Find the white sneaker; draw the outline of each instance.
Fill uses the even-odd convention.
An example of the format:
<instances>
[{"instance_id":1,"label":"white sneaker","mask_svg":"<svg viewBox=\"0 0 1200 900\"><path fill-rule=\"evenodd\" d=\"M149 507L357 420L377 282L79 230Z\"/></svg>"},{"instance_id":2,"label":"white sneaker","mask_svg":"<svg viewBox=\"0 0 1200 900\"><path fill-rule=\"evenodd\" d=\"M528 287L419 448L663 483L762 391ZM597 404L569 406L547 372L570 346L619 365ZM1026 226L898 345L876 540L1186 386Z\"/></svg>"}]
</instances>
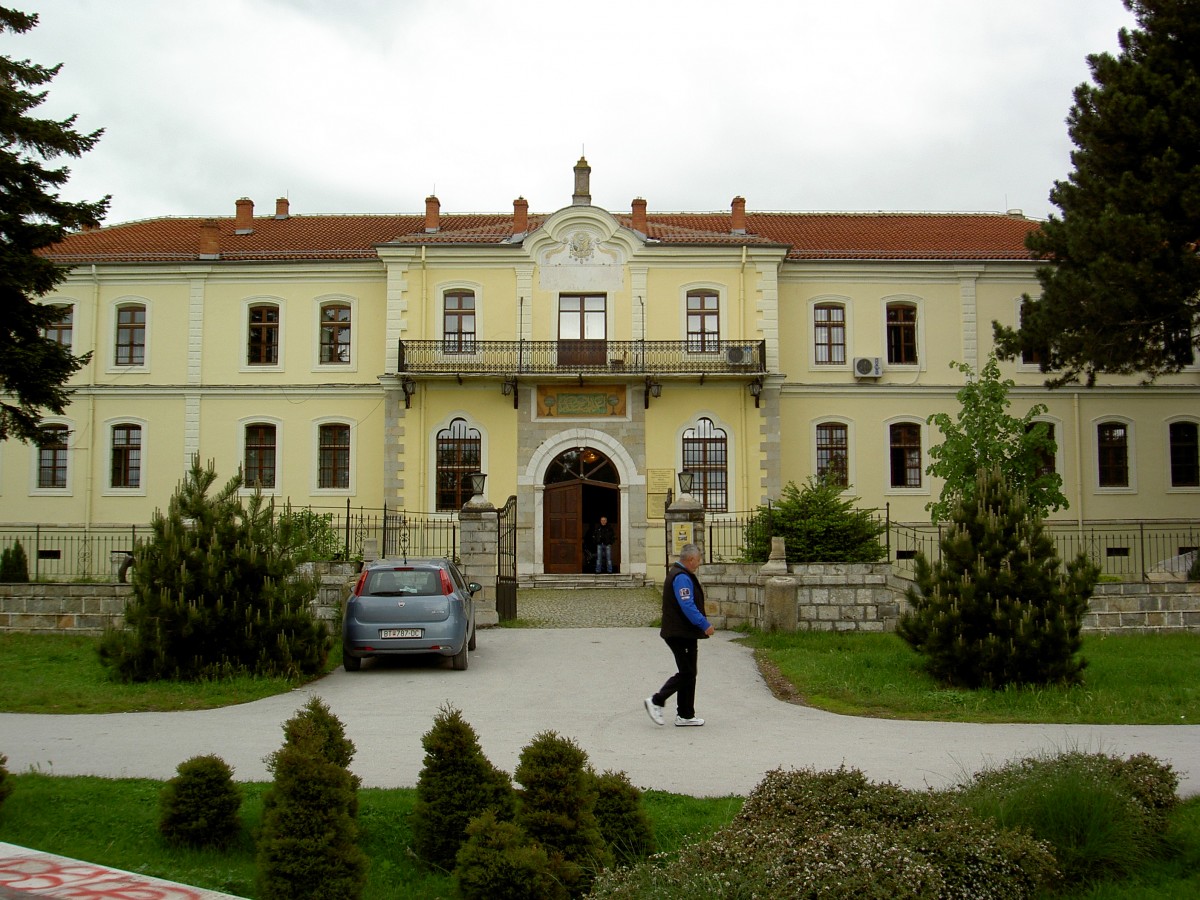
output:
<instances>
[{"instance_id":1,"label":"white sneaker","mask_svg":"<svg viewBox=\"0 0 1200 900\"><path fill-rule=\"evenodd\" d=\"M647 712L650 717L656 724L661 726L665 724L663 714L663 707L655 705L652 697L644 699L644 705Z\"/></svg>"},{"instance_id":2,"label":"white sneaker","mask_svg":"<svg viewBox=\"0 0 1200 900\"><path fill-rule=\"evenodd\" d=\"M675 719L675 725L680 727L685 726L702 726L705 724L705 720L699 717L685 718L677 715Z\"/></svg>"}]
</instances>

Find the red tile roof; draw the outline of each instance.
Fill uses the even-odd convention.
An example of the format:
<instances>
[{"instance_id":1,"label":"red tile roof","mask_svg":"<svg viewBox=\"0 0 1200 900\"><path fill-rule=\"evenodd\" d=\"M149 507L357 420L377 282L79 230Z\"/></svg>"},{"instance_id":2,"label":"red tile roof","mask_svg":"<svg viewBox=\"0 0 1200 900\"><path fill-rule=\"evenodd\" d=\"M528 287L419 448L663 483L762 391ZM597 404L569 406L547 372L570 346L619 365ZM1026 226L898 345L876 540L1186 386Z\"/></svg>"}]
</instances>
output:
<instances>
[{"instance_id":1,"label":"red tile roof","mask_svg":"<svg viewBox=\"0 0 1200 900\"><path fill-rule=\"evenodd\" d=\"M277 219L272 216L253 217L251 233L236 234L234 217L212 219L167 217L127 223L74 234L46 250L47 255L63 263L198 261L201 257L202 232L207 222L217 226L220 260L303 260L374 259L379 244L422 245L466 244L497 245L512 241L512 214L441 214L438 232L426 233L423 215L298 215ZM1026 234L1039 226L1036 221L1002 214L830 213L747 212L747 234L733 234L730 213L663 213L647 215L647 238L665 245L775 245L787 247L790 260L1029 260L1024 244ZM542 227L548 216L530 214L528 226L531 233ZM631 214L615 214L622 226L631 227Z\"/></svg>"}]
</instances>

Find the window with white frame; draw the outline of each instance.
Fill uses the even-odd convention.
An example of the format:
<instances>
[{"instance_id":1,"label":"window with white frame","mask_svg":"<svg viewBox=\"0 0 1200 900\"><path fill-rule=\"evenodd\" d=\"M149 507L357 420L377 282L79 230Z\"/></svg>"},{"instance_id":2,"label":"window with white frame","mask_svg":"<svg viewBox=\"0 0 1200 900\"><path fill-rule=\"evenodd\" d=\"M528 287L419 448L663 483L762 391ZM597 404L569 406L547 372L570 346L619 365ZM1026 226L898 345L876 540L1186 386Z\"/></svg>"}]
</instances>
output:
<instances>
[{"instance_id":1,"label":"window with white frame","mask_svg":"<svg viewBox=\"0 0 1200 900\"><path fill-rule=\"evenodd\" d=\"M1200 425L1194 421L1177 421L1169 424L1168 428L1170 463L1170 483L1172 487L1200 487L1200 440L1198 436Z\"/></svg>"},{"instance_id":2,"label":"window with white frame","mask_svg":"<svg viewBox=\"0 0 1200 900\"><path fill-rule=\"evenodd\" d=\"M848 453L849 431L847 424L836 422L823 422L817 424L815 437L816 445L816 466L818 478L844 487L848 487Z\"/></svg>"},{"instance_id":3,"label":"window with white frame","mask_svg":"<svg viewBox=\"0 0 1200 900\"><path fill-rule=\"evenodd\" d=\"M73 330L74 306L67 304L52 304L51 308L58 313L57 319L41 331L42 337L51 340L70 351L73 344Z\"/></svg>"},{"instance_id":4,"label":"window with white frame","mask_svg":"<svg viewBox=\"0 0 1200 900\"><path fill-rule=\"evenodd\" d=\"M476 296L474 290L464 289L454 289L443 292L443 352L447 354L465 354L474 353L477 333L476 304Z\"/></svg>"},{"instance_id":5,"label":"window with white frame","mask_svg":"<svg viewBox=\"0 0 1200 900\"><path fill-rule=\"evenodd\" d=\"M715 352L719 351L720 329L719 297L717 292L710 289L697 289L688 291L686 296L687 352Z\"/></svg>"},{"instance_id":6,"label":"window with white frame","mask_svg":"<svg viewBox=\"0 0 1200 900\"><path fill-rule=\"evenodd\" d=\"M887 356L889 364L906 365L916 365L918 361L917 320L917 306L910 302L889 302L886 307L886 332Z\"/></svg>"},{"instance_id":7,"label":"window with white frame","mask_svg":"<svg viewBox=\"0 0 1200 900\"><path fill-rule=\"evenodd\" d=\"M351 360L352 314L351 306L345 302L329 302L320 306L320 318L319 333L320 337L319 354L319 362L324 365L350 364Z\"/></svg>"},{"instance_id":8,"label":"window with white frame","mask_svg":"<svg viewBox=\"0 0 1200 900\"><path fill-rule=\"evenodd\" d=\"M351 430L349 424L337 423L329 423L318 426L318 488L344 490L350 488L351 440Z\"/></svg>"},{"instance_id":9,"label":"window with white frame","mask_svg":"<svg viewBox=\"0 0 1200 900\"><path fill-rule=\"evenodd\" d=\"M41 429L42 436L38 443L38 466L36 482L37 488L43 490L65 490L68 486L69 462L69 438L70 434L68 426L60 424L49 424Z\"/></svg>"},{"instance_id":10,"label":"window with white frame","mask_svg":"<svg viewBox=\"0 0 1200 900\"><path fill-rule=\"evenodd\" d=\"M125 303L116 307L116 325L114 349L114 362L116 366L145 366L146 332L147 309L144 304Z\"/></svg>"},{"instance_id":11,"label":"window with white frame","mask_svg":"<svg viewBox=\"0 0 1200 900\"><path fill-rule=\"evenodd\" d=\"M820 303L813 308L814 352L813 361L819 365L838 365L846 363L846 307L842 304Z\"/></svg>"},{"instance_id":12,"label":"window with white frame","mask_svg":"<svg viewBox=\"0 0 1200 900\"><path fill-rule=\"evenodd\" d=\"M131 423L119 423L111 426L110 467L110 487L116 489L136 489L141 487L142 455L142 426Z\"/></svg>"},{"instance_id":13,"label":"window with white frame","mask_svg":"<svg viewBox=\"0 0 1200 900\"><path fill-rule=\"evenodd\" d=\"M255 422L244 426L244 445L243 478L245 487L253 489L270 490L276 489L277 455L277 426L271 423Z\"/></svg>"},{"instance_id":14,"label":"window with white frame","mask_svg":"<svg viewBox=\"0 0 1200 900\"><path fill-rule=\"evenodd\" d=\"M273 366L279 364L280 339L280 306L274 303L254 303L247 308L247 349L246 364L252 366Z\"/></svg>"},{"instance_id":15,"label":"window with white frame","mask_svg":"<svg viewBox=\"0 0 1200 900\"><path fill-rule=\"evenodd\" d=\"M921 426L916 423L894 423L889 426L889 452L890 486L894 488L920 488L922 484L922 475Z\"/></svg>"},{"instance_id":16,"label":"window with white frame","mask_svg":"<svg viewBox=\"0 0 1200 900\"><path fill-rule=\"evenodd\" d=\"M712 512L726 512L728 505L728 441L726 432L717 426L708 418L700 418L695 427L684 430L682 442L682 470L693 473L692 495L701 502L706 510Z\"/></svg>"},{"instance_id":17,"label":"window with white frame","mask_svg":"<svg viewBox=\"0 0 1200 900\"><path fill-rule=\"evenodd\" d=\"M1129 428L1127 423L1119 421L1108 421L1097 424L1097 467L1098 483L1100 487L1128 487L1130 483L1129 450Z\"/></svg>"}]
</instances>

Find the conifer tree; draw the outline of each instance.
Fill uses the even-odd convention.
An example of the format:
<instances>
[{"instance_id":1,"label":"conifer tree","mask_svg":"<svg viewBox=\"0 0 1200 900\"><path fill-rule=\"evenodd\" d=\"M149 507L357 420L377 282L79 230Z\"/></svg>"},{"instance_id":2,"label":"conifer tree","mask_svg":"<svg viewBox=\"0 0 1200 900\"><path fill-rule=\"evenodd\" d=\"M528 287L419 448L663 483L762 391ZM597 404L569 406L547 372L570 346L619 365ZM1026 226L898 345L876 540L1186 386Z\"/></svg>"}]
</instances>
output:
<instances>
[{"instance_id":1,"label":"conifer tree","mask_svg":"<svg viewBox=\"0 0 1200 900\"><path fill-rule=\"evenodd\" d=\"M101 657L121 680L132 681L159 679L189 680L245 673L290 676L313 675L322 669L332 641L326 627L314 617L309 605L317 587L311 579L299 578L287 549L290 541L275 517L273 505L254 494L245 505L237 494L242 482L237 475L212 496L208 494L217 477L211 464L204 470L194 458L191 469L172 497L166 514L156 511L152 521L152 536L136 548L132 596L125 609L125 628L106 632L101 644Z\"/></svg>"},{"instance_id":2,"label":"conifer tree","mask_svg":"<svg viewBox=\"0 0 1200 900\"><path fill-rule=\"evenodd\" d=\"M421 739L425 755L417 786L417 798L411 817L414 850L423 861L447 870L454 869L457 852L467 839L467 827L471 820L490 810L497 821L510 821L515 817L516 797L509 776L490 762L483 753L474 730L457 709L447 704L441 708L431 728Z\"/></svg>"},{"instance_id":3,"label":"conifer tree","mask_svg":"<svg viewBox=\"0 0 1200 900\"><path fill-rule=\"evenodd\" d=\"M1198 0L1124 0L1140 28L1119 31L1120 55L1092 54L1087 59L1094 83L1078 85L1068 120L1074 172L1054 185L1049 198L1062 212L1028 235L1027 246L1047 264L1039 270L1041 298L1024 297L1019 330L992 323L1002 357L1037 354L1043 372L1055 373L1046 383L1055 387L1085 379L1090 387L1099 373L1146 373L1149 379L1179 370L1194 359L1200 334L1200 18Z\"/></svg>"},{"instance_id":4,"label":"conifer tree","mask_svg":"<svg viewBox=\"0 0 1200 900\"><path fill-rule=\"evenodd\" d=\"M1100 570L1082 554L1062 572L1054 544L1020 492L1012 489L998 469L978 472L975 491L960 502L940 542L941 558L931 566L923 553L916 558L916 588L907 590L908 609L900 618L896 632L921 655L927 672L945 683L971 688L1078 682L1086 661L1078 657L1081 623Z\"/></svg>"},{"instance_id":5,"label":"conifer tree","mask_svg":"<svg viewBox=\"0 0 1200 900\"><path fill-rule=\"evenodd\" d=\"M45 336L44 330L59 320L62 311L38 301L64 279L69 271L38 252L64 238L69 231L100 222L107 210L109 197L96 202L65 202L57 192L69 179L68 167L50 168L47 162L61 156L80 157L98 141L101 131L81 135L74 129L76 115L60 121L35 118L29 114L44 102L47 92L43 89L59 72L61 65L48 67L0 55L0 441L11 435L26 441L39 440L42 410L63 413L70 400L65 381L87 362L88 356L75 357L67 346ZM38 17L0 6L0 34L29 32L37 23Z\"/></svg>"}]
</instances>

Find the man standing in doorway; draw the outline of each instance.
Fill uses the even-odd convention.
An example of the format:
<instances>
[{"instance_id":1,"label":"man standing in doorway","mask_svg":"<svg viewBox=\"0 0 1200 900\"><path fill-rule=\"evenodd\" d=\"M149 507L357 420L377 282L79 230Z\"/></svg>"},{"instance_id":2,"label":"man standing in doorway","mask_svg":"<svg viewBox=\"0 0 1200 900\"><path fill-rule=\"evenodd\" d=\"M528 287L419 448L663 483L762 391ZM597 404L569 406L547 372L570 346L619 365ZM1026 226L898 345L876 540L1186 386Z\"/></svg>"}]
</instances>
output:
<instances>
[{"instance_id":1,"label":"man standing in doorway","mask_svg":"<svg viewBox=\"0 0 1200 900\"><path fill-rule=\"evenodd\" d=\"M604 571L608 574L612 574L612 547L614 540L614 530L608 523L607 516L601 516L599 522L593 530L592 536L596 549L595 573L598 574Z\"/></svg>"},{"instance_id":2,"label":"man standing in doorway","mask_svg":"<svg viewBox=\"0 0 1200 900\"><path fill-rule=\"evenodd\" d=\"M703 726L705 720L696 716L694 707L698 656L698 639L711 637L715 629L705 617L703 589L696 574L701 563L701 551L695 543L689 543L682 548L678 560L668 571L664 584L660 635L674 654L677 670L654 695L645 699L644 705L651 719L658 725L664 725L663 706L672 695L677 695L676 726Z\"/></svg>"}]
</instances>

